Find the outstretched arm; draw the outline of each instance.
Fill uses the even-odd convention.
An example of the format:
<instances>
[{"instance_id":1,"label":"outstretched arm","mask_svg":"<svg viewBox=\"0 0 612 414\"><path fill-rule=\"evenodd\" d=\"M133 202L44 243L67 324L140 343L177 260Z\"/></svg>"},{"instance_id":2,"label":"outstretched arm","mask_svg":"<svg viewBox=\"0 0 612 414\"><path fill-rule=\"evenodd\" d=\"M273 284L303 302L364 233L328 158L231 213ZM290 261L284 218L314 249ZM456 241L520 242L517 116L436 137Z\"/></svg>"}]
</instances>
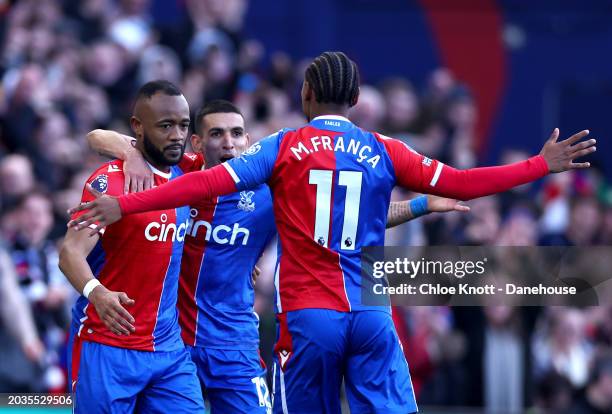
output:
<instances>
[{"instance_id":1,"label":"outstretched arm","mask_svg":"<svg viewBox=\"0 0 612 414\"><path fill-rule=\"evenodd\" d=\"M573 163L574 160L595 151L595 139L578 142L589 134L588 130L582 131L563 141L557 141L560 132L556 128L545 144L540 154L521 162L503 166L476 168L465 170L457 170L438 161L428 159L408 148L400 141L389 139L383 141L386 146L395 168L398 184L414 191L462 200L472 199L506 191L509 189L541 178L549 173L589 167L589 163Z\"/></svg>"},{"instance_id":2,"label":"outstretched arm","mask_svg":"<svg viewBox=\"0 0 612 414\"><path fill-rule=\"evenodd\" d=\"M133 192L138 192L150 189L153 185L153 174L151 170L148 166L141 152L135 148L135 138L109 130L95 129L87 134L86 138L90 148L99 154L105 156L112 158L117 158L124 161L123 170L125 178L124 187L124 193Z\"/></svg>"},{"instance_id":3,"label":"outstretched arm","mask_svg":"<svg viewBox=\"0 0 612 414\"><path fill-rule=\"evenodd\" d=\"M142 212L169 209L187 205L191 205L201 200L235 192L239 189L252 188L269 180L277 156L280 140L284 131L280 131L256 143L240 157L203 171L197 171L174 179L164 185L142 193L133 193L116 198L106 195L96 194L90 186L88 190L96 196L96 200L84 203L70 212L89 210L81 216L79 221L73 220L69 223L69 227L83 228L91 224L97 224L94 234L100 229L119 220L123 214L132 214Z\"/></svg>"},{"instance_id":4,"label":"outstretched arm","mask_svg":"<svg viewBox=\"0 0 612 414\"><path fill-rule=\"evenodd\" d=\"M72 209L68 212L74 214L81 211L89 210L78 218L70 221L67 227L74 227L78 230L90 226L95 226L90 235L96 234L103 228L119 220L124 215L133 214L142 212L169 209L187 205L191 205L202 199L208 199L214 196L229 194L237 191L235 182L227 168L231 168L225 163L210 169L183 175L163 185L144 192L127 194L118 198L100 194L90 186L87 187L88 191L94 195L96 199L90 202L83 203L79 206Z\"/></svg>"},{"instance_id":5,"label":"outstretched arm","mask_svg":"<svg viewBox=\"0 0 612 414\"><path fill-rule=\"evenodd\" d=\"M386 227L391 228L399 225L418 217L434 212L442 212L459 211L466 212L471 209L467 206L462 204L456 200L430 195L423 195L413 199L390 203L388 211L387 223Z\"/></svg>"}]
</instances>

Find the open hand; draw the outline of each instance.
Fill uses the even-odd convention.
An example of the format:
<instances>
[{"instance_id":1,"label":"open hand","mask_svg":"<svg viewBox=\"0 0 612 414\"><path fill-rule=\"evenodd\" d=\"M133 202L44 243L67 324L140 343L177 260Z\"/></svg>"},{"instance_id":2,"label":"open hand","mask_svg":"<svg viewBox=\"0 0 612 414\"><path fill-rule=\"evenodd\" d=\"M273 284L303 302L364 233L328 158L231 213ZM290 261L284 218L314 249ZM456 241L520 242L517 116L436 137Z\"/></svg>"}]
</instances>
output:
<instances>
[{"instance_id":1,"label":"open hand","mask_svg":"<svg viewBox=\"0 0 612 414\"><path fill-rule=\"evenodd\" d=\"M572 169L581 169L591 167L589 162L576 163L572 162L576 159L592 153L596 151L595 143L596 139L591 139L584 141L578 142L589 134L588 130L581 131L562 141L558 141L559 133L559 129L555 128L539 154L546 160L550 172L554 173L566 171Z\"/></svg>"},{"instance_id":2,"label":"open hand","mask_svg":"<svg viewBox=\"0 0 612 414\"><path fill-rule=\"evenodd\" d=\"M470 207L463 204L459 201L455 199L446 198L432 195L427 195L427 207L429 212L446 212L455 211L466 212L470 211Z\"/></svg>"},{"instance_id":3,"label":"open hand","mask_svg":"<svg viewBox=\"0 0 612 414\"><path fill-rule=\"evenodd\" d=\"M153 172L147 164L141 152L135 149L133 149L129 154L123 165L123 170L125 178L124 185L124 193L144 191L153 188Z\"/></svg>"},{"instance_id":4,"label":"open hand","mask_svg":"<svg viewBox=\"0 0 612 414\"><path fill-rule=\"evenodd\" d=\"M124 306L131 306L135 303L133 299L130 299L125 292L119 292L111 291L102 286L98 286L93 289L89 296L89 300L94 306L98 315L110 331L118 335L128 335L135 331L134 323L135 321L132 315L126 310Z\"/></svg>"}]
</instances>

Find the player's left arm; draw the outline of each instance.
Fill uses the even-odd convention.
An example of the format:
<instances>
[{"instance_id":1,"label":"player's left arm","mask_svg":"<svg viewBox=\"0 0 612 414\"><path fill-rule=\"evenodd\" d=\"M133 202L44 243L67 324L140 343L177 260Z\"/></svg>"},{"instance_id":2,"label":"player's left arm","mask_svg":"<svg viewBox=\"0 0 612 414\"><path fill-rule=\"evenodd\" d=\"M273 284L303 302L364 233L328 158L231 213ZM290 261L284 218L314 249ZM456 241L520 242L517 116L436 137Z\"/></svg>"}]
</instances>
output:
<instances>
[{"instance_id":1,"label":"player's left arm","mask_svg":"<svg viewBox=\"0 0 612 414\"><path fill-rule=\"evenodd\" d=\"M563 141L558 141L559 131L556 127L539 154L526 160L508 165L457 170L438 161L429 159L413 151L400 141L389 139L383 141L392 160L398 184L413 191L462 200L467 200L507 191L513 187L534 181L552 173L561 172L573 169L587 168L591 165L587 162L575 163L576 159L595 152L595 139L581 141L589 134L589 130L584 130Z\"/></svg>"},{"instance_id":2,"label":"player's left arm","mask_svg":"<svg viewBox=\"0 0 612 414\"><path fill-rule=\"evenodd\" d=\"M423 195L413 199L390 203L388 211L387 223L386 228L394 227L421 216L434 212L446 212L455 211L466 212L471 209L457 200L448 198L440 197L432 195Z\"/></svg>"},{"instance_id":3,"label":"player's left arm","mask_svg":"<svg viewBox=\"0 0 612 414\"><path fill-rule=\"evenodd\" d=\"M124 161L123 170L125 178L124 187L124 193L144 191L153 187L153 173L147 164L141 152L135 148L135 138L109 130L95 129L87 134L86 138L90 148L99 154L105 156L112 158L116 158Z\"/></svg>"}]
</instances>

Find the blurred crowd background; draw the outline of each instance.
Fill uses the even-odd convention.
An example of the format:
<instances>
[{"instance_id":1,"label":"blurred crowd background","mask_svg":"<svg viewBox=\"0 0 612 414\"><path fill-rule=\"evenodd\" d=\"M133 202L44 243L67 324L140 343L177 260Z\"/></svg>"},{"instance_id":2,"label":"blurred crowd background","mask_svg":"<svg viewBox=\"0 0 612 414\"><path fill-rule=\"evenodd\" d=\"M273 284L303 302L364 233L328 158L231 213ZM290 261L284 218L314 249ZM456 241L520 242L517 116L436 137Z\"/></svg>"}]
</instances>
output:
<instances>
[{"instance_id":1,"label":"blurred crowd background","mask_svg":"<svg viewBox=\"0 0 612 414\"><path fill-rule=\"evenodd\" d=\"M165 25L151 15L151 0L23 0L15 2L0 1L0 311L0 392L33 391L62 392L65 388L65 348L70 309L77 295L57 267L58 246L65 231L66 209L79 203L84 181L103 160L87 147L85 134L95 128L110 128L128 134L132 95L142 83L163 77L181 86L194 113L208 99L223 98L233 100L243 111L250 136L256 140L283 127L297 127L306 122L300 110L299 93L304 70L312 56L293 57L288 51L270 50L257 38L244 35L245 15L257 3L246 0L178 0L183 19L179 24ZM431 307L395 308L394 317L410 366L418 402L423 406L451 407L486 407L490 413L555 413L612 412L612 305L584 308L548 307ZM481 245L526 246L549 245L578 246L609 245L612 241L612 191L601 170L597 168L551 176L536 184L521 187L510 192L469 202L472 212L432 215L388 231L386 245ZM481 111L471 90L449 68L431 67L426 78L414 84L408 75L396 74L375 79L364 72L359 103L351 112L353 122L403 140L420 152L459 168L471 168L487 158L477 150L477 124ZM272 265L275 253L264 255L262 278L258 281L256 309L261 317L261 349L266 361L270 361L274 332ZM497 163L509 163L533 155L507 141ZM413 196L399 191L393 197L398 200ZM611 155L599 152L599 166Z\"/></svg>"}]
</instances>

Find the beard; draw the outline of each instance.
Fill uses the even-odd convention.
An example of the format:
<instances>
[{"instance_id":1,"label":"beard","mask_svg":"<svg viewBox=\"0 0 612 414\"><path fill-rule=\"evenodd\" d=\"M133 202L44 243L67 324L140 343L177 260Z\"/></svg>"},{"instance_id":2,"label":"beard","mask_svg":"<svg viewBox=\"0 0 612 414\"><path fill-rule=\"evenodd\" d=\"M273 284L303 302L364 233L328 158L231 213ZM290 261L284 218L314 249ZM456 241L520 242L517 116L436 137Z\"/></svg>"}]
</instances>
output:
<instances>
[{"instance_id":1,"label":"beard","mask_svg":"<svg viewBox=\"0 0 612 414\"><path fill-rule=\"evenodd\" d=\"M164 166L173 166L178 164L181 160L185 151L186 143L181 146L181 151L179 157L169 157L165 155L164 150L161 150L154 145L148 138L146 134L143 135L144 152L150 159L154 164Z\"/></svg>"}]
</instances>

